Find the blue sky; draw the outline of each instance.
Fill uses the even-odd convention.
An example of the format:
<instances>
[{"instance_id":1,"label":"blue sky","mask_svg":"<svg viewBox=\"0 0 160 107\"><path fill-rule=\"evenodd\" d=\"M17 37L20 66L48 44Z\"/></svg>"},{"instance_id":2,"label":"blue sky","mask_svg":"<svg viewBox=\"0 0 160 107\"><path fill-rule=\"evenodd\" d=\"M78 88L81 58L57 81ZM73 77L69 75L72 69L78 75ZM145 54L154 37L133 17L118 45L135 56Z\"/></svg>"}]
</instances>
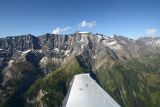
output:
<instances>
[{"instance_id":1,"label":"blue sky","mask_svg":"<svg viewBox=\"0 0 160 107\"><path fill-rule=\"evenodd\" d=\"M42 34L49 33L59 33L64 34L73 33L76 31L89 31L95 33L100 33L108 35L115 34L126 36L132 38L137 38L143 36L155 35L159 35L160 27L160 0L0 0L0 37L9 36L19 35L24 34L32 34L37 36Z\"/></svg>"}]
</instances>

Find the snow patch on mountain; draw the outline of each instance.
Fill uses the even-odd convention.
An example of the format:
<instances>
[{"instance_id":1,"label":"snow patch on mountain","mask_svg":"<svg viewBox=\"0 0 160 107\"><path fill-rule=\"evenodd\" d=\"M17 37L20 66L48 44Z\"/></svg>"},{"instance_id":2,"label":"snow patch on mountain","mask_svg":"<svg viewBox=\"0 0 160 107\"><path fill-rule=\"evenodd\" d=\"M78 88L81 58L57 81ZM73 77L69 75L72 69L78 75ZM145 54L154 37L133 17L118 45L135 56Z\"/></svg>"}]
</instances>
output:
<instances>
[{"instance_id":1,"label":"snow patch on mountain","mask_svg":"<svg viewBox=\"0 0 160 107\"><path fill-rule=\"evenodd\" d=\"M40 63L46 65L48 60L48 58L47 57L43 57L40 61Z\"/></svg>"},{"instance_id":2,"label":"snow patch on mountain","mask_svg":"<svg viewBox=\"0 0 160 107\"><path fill-rule=\"evenodd\" d=\"M107 42L107 45L111 45L110 46L118 44L117 43L117 41L113 41L111 42Z\"/></svg>"},{"instance_id":3,"label":"snow patch on mountain","mask_svg":"<svg viewBox=\"0 0 160 107\"><path fill-rule=\"evenodd\" d=\"M81 37L80 41L86 44L88 44L88 34L86 33L82 34L81 33Z\"/></svg>"},{"instance_id":4,"label":"snow patch on mountain","mask_svg":"<svg viewBox=\"0 0 160 107\"><path fill-rule=\"evenodd\" d=\"M84 34L88 34L90 32L79 32L77 33Z\"/></svg>"},{"instance_id":5,"label":"snow patch on mountain","mask_svg":"<svg viewBox=\"0 0 160 107\"><path fill-rule=\"evenodd\" d=\"M13 65L14 61L12 60L11 59L8 63L8 66L11 67Z\"/></svg>"},{"instance_id":6,"label":"snow patch on mountain","mask_svg":"<svg viewBox=\"0 0 160 107\"><path fill-rule=\"evenodd\" d=\"M160 46L160 39L156 41L156 44Z\"/></svg>"},{"instance_id":7,"label":"snow patch on mountain","mask_svg":"<svg viewBox=\"0 0 160 107\"><path fill-rule=\"evenodd\" d=\"M109 40L104 40L103 39L102 44L112 49L117 50L121 50L122 46L119 44L118 44L116 40L108 41Z\"/></svg>"},{"instance_id":8,"label":"snow patch on mountain","mask_svg":"<svg viewBox=\"0 0 160 107\"><path fill-rule=\"evenodd\" d=\"M68 57L68 53L70 53L70 50L66 50L65 52L65 56L66 54Z\"/></svg>"},{"instance_id":9,"label":"snow patch on mountain","mask_svg":"<svg viewBox=\"0 0 160 107\"><path fill-rule=\"evenodd\" d=\"M98 34L95 36L99 39L103 39L103 36Z\"/></svg>"},{"instance_id":10,"label":"snow patch on mountain","mask_svg":"<svg viewBox=\"0 0 160 107\"><path fill-rule=\"evenodd\" d=\"M54 48L54 51L59 52L60 51L59 48Z\"/></svg>"},{"instance_id":11,"label":"snow patch on mountain","mask_svg":"<svg viewBox=\"0 0 160 107\"><path fill-rule=\"evenodd\" d=\"M25 55L33 50L30 49L29 50L23 51L22 50L22 55Z\"/></svg>"}]
</instances>

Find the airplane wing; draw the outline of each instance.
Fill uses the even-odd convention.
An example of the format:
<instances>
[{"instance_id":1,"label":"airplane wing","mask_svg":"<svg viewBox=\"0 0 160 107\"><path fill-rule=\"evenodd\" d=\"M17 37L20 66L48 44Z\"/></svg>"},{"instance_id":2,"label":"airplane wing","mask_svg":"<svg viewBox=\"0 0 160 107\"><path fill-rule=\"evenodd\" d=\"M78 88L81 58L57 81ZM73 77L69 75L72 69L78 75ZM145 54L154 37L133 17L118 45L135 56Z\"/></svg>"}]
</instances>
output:
<instances>
[{"instance_id":1,"label":"airplane wing","mask_svg":"<svg viewBox=\"0 0 160 107\"><path fill-rule=\"evenodd\" d=\"M121 107L106 91L97 84L97 82L90 77L89 73L84 73L86 74L81 74L75 75L72 81L71 82L69 90L63 102L63 103L62 107Z\"/></svg>"}]
</instances>

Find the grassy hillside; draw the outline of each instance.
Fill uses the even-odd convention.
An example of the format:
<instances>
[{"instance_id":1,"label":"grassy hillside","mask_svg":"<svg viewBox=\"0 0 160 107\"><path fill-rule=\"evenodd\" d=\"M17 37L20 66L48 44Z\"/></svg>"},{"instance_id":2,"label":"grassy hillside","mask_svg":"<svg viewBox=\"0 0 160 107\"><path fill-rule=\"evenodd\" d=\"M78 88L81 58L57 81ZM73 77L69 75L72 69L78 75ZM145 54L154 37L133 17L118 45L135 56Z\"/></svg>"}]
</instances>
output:
<instances>
[{"instance_id":1,"label":"grassy hillside","mask_svg":"<svg viewBox=\"0 0 160 107\"><path fill-rule=\"evenodd\" d=\"M142 63L136 60L132 60L125 63L117 63L110 67L106 65L104 65L95 70L95 72L100 82L105 90L110 93L119 104L126 107L156 107L160 106L160 81L158 78L160 77L160 73L158 73L159 66L153 64L153 63L158 64L159 64L159 61L157 60L156 59L154 63L151 59L150 62L152 62L152 64L148 64Z\"/></svg>"},{"instance_id":2,"label":"grassy hillside","mask_svg":"<svg viewBox=\"0 0 160 107\"><path fill-rule=\"evenodd\" d=\"M69 63L61 67L50 73L43 78L40 79L36 81L34 85L33 84L25 94L26 99L30 100L31 102L26 106L39 106L41 105L49 107L59 107L61 105L64 98L67 93L68 87L69 89L69 84L73 77L77 74L84 73L85 71L86 70L82 68L77 61L76 58L71 58L73 59L70 59ZM42 95L39 94L40 90L43 90L44 94ZM40 96L40 98L39 99L36 97ZM34 103L30 103L34 101Z\"/></svg>"},{"instance_id":3,"label":"grassy hillside","mask_svg":"<svg viewBox=\"0 0 160 107\"><path fill-rule=\"evenodd\" d=\"M96 75L100 84L121 106L128 107L156 107L160 106L160 90L160 80L158 79L160 75L158 71L159 67L159 59L158 61L156 57L151 59L146 59L146 60L151 63L145 63L144 59L143 62L138 60L134 59L124 62L113 62L109 66L107 62L105 65L105 63L95 69L94 72ZM61 105L69 87L69 84L73 77L77 74L86 72L86 69L82 68L76 58L72 58L63 66L53 71L45 76L45 77L38 80L32 85L24 95L26 100L27 100L27 106L39 107L40 106L53 107L58 107Z\"/></svg>"}]
</instances>

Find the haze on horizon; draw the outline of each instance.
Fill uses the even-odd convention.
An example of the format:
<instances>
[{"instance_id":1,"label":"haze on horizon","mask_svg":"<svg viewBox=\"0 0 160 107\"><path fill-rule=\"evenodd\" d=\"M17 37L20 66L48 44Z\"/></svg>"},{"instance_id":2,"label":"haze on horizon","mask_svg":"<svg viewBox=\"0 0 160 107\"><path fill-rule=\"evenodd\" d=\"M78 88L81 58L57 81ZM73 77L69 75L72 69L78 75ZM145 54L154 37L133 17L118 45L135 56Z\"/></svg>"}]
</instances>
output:
<instances>
[{"instance_id":1,"label":"haze on horizon","mask_svg":"<svg viewBox=\"0 0 160 107\"><path fill-rule=\"evenodd\" d=\"M160 8L160 0L40 0L0 0L0 37L11 36L26 34L32 34L38 36L46 33L63 34L73 33L76 31L87 31L95 33L99 33L109 35L114 34L126 36L130 38L138 38L144 36L159 36L160 24L160 16L159 12Z\"/></svg>"}]
</instances>

